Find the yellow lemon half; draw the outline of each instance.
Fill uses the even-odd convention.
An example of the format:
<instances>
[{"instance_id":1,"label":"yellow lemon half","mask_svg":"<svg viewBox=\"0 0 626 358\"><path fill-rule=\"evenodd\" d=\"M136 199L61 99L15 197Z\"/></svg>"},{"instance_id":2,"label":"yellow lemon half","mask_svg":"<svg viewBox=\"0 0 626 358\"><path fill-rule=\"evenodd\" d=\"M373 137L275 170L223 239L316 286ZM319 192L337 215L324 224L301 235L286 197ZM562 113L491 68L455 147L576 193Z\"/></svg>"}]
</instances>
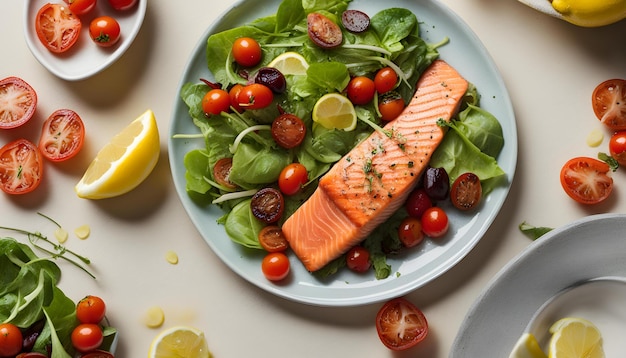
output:
<instances>
[{"instance_id":1,"label":"yellow lemon half","mask_svg":"<svg viewBox=\"0 0 626 358\"><path fill-rule=\"evenodd\" d=\"M357 122L357 117L355 109L351 101L346 97L338 93L330 93L321 97L314 106L312 114L313 121L328 129L341 129L348 131L355 129Z\"/></svg>"},{"instance_id":2,"label":"yellow lemon half","mask_svg":"<svg viewBox=\"0 0 626 358\"><path fill-rule=\"evenodd\" d=\"M153 112L148 110L132 122L99 151L97 155L75 187L75 191L79 197L89 199L100 199L114 197L129 192L143 182L152 171L157 163L160 152L160 144L158 128Z\"/></svg>"},{"instance_id":3,"label":"yellow lemon half","mask_svg":"<svg viewBox=\"0 0 626 358\"><path fill-rule=\"evenodd\" d=\"M552 335L549 345L549 358L604 358L603 343L601 333L595 325L587 320L579 318L568 317L561 319L553 324L549 331Z\"/></svg>"},{"instance_id":4,"label":"yellow lemon half","mask_svg":"<svg viewBox=\"0 0 626 358\"><path fill-rule=\"evenodd\" d=\"M535 336L530 333L524 333L518 340L511 353L508 358L547 358L547 355L543 352L538 343Z\"/></svg>"},{"instance_id":5,"label":"yellow lemon half","mask_svg":"<svg viewBox=\"0 0 626 358\"><path fill-rule=\"evenodd\" d=\"M148 358L211 358L206 339L203 332L193 327L181 326L176 326L171 328L164 330L155 337L150 347Z\"/></svg>"},{"instance_id":6,"label":"yellow lemon half","mask_svg":"<svg viewBox=\"0 0 626 358\"><path fill-rule=\"evenodd\" d=\"M626 18L626 0L552 0L552 6L557 12L561 14L566 21L579 26L588 27L597 27L611 24Z\"/></svg>"},{"instance_id":7,"label":"yellow lemon half","mask_svg":"<svg viewBox=\"0 0 626 358\"><path fill-rule=\"evenodd\" d=\"M268 64L268 67L272 67L277 69L284 75L305 75L308 68L308 64L305 58L299 54L295 52L285 52L278 56Z\"/></svg>"}]
</instances>

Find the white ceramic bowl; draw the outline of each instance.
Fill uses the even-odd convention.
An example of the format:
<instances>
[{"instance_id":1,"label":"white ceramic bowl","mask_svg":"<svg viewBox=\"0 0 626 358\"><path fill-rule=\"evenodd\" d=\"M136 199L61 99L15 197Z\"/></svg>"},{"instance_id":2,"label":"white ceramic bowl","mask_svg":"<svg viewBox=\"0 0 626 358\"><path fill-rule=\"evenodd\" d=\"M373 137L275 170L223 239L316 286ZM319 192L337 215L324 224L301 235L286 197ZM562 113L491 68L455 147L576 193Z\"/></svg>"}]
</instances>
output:
<instances>
[{"instance_id":1,"label":"white ceramic bowl","mask_svg":"<svg viewBox=\"0 0 626 358\"><path fill-rule=\"evenodd\" d=\"M49 2L63 3L63 0L26 0L24 10L24 33L28 47L38 61L53 74L63 79L71 81L81 80L92 76L106 69L124 54L136 37L144 20L148 0L140 0L134 8L126 11L116 11L112 9L107 0L99 0L95 9L81 18L82 28L80 37L73 47L63 54L55 54L46 49L37 36L35 28L36 15L40 8ZM111 16L119 22L121 29L121 38L119 43L110 48L102 48L91 41L88 34L90 21L94 18L103 15Z\"/></svg>"}]
</instances>

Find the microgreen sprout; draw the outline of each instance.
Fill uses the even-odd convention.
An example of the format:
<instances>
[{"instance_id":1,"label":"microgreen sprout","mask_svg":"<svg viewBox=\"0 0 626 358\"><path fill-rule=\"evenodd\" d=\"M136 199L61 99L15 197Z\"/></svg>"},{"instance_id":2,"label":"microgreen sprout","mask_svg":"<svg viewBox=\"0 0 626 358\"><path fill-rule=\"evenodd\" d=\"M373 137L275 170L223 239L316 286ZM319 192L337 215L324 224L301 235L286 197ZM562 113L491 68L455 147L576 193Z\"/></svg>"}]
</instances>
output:
<instances>
[{"instance_id":1,"label":"microgreen sprout","mask_svg":"<svg viewBox=\"0 0 626 358\"><path fill-rule=\"evenodd\" d=\"M0 226L0 229L11 231L26 235L31 245L36 248L50 255L54 259L60 258L79 268L90 276L95 279L96 277L80 263L75 260L76 259L88 266L91 262L88 258L76 253L73 251L68 249L63 245L55 243L47 238L46 236L39 232L33 232L21 229L9 227ZM62 228L60 224L48 216L38 212L37 214L47 219L59 228ZM43 241L48 245L52 246L52 249L48 249L39 243Z\"/></svg>"}]
</instances>

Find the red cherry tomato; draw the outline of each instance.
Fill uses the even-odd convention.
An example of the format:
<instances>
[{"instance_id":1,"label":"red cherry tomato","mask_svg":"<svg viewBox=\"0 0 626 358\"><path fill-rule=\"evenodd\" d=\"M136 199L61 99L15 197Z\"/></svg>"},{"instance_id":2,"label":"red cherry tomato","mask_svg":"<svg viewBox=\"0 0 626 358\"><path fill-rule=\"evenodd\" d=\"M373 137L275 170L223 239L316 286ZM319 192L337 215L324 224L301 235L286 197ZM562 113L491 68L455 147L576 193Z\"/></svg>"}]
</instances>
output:
<instances>
[{"instance_id":1,"label":"red cherry tomato","mask_svg":"<svg viewBox=\"0 0 626 358\"><path fill-rule=\"evenodd\" d=\"M376 326L379 337L383 344L391 350L398 351L404 350L414 346L425 339L428 333L428 323L423 313L417 307L407 300L403 298L396 298L385 303L379 311L376 318Z\"/></svg>"},{"instance_id":2,"label":"red cherry tomato","mask_svg":"<svg viewBox=\"0 0 626 358\"><path fill-rule=\"evenodd\" d=\"M229 93L224 90L220 89L210 89L204 96L202 100L202 108L204 112L208 115L218 115L224 112L228 112L231 104L230 97Z\"/></svg>"},{"instance_id":3,"label":"red cherry tomato","mask_svg":"<svg viewBox=\"0 0 626 358\"><path fill-rule=\"evenodd\" d=\"M48 358L48 356L44 354L36 352L23 352L14 357L17 358Z\"/></svg>"},{"instance_id":4,"label":"red cherry tomato","mask_svg":"<svg viewBox=\"0 0 626 358\"><path fill-rule=\"evenodd\" d=\"M370 254L368 250L361 246L355 246L349 250L346 256L346 261L347 267L351 270L356 272L361 273L365 272L369 270L371 266L370 258Z\"/></svg>"},{"instance_id":5,"label":"red cherry tomato","mask_svg":"<svg viewBox=\"0 0 626 358\"><path fill-rule=\"evenodd\" d=\"M405 247L410 248L414 247L420 244L424 239L424 234L422 230L422 224L420 219L413 217L409 216L402 221L398 229L399 238L402 243Z\"/></svg>"},{"instance_id":6,"label":"red cherry tomato","mask_svg":"<svg viewBox=\"0 0 626 358\"><path fill-rule=\"evenodd\" d=\"M0 80L0 129L8 129L15 128L22 125L30 120L34 114L37 106L37 95L35 91L27 82L20 78L11 76Z\"/></svg>"},{"instance_id":7,"label":"red cherry tomato","mask_svg":"<svg viewBox=\"0 0 626 358\"><path fill-rule=\"evenodd\" d=\"M596 204L601 202L608 198L612 191L613 187L613 180L609 175L610 168L608 164L595 158L583 157L575 157L566 162L560 173L560 182L567 195L579 203L586 204Z\"/></svg>"},{"instance_id":8,"label":"red cherry tomato","mask_svg":"<svg viewBox=\"0 0 626 358\"><path fill-rule=\"evenodd\" d=\"M262 262L262 271L266 278L271 281L279 281L284 279L288 276L290 269L290 265L288 257L284 253L280 252L272 252L265 256Z\"/></svg>"},{"instance_id":9,"label":"red cherry tomato","mask_svg":"<svg viewBox=\"0 0 626 358\"><path fill-rule=\"evenodd\" d=\"M88 295L82 299L77 303L76 312L76 316L78 320L82 323L89 323L96 324L100 323L105 316L106 311L106 307L105 303L103 299L97 296L92 295Z\"/></svg>"},{"instance_id":10,"label":"red cherry tomato","mask_svg":"<svg viewBox=\"0 0 626 358\"><path fill-rule=\"evenodd\" d=\"M426 236L433 238L438 238L443 236L447 233L449 226L449 220L447 215L445 211L439 207L432 207L427 209L422 216L422 230Z\"/></svg>"},{"instance_id":11,"label":"red cherry tomato","mask_svg":"<svg viewBox=\"0 0 626 358\"><path fill-rule=\"evenodd\" d=\"M232 158L220 158L216 163L213 169L213 174L216 181L227 188L231 189L235 189L236 185L229 180L230 172L232 168Z\"/></svg>"},{"instance_id":12,"label":"red cherry tomato","mask_svg":"<svg viewBox=\"0 0 626 358\"><path fill-rule=\"evenodd\" d=\"M81 358L114 358L114 355L109 352L108 352L101 350L96 350L82 355Z\"/></svg>"},{"instance_id":13,"label":"red cherry tomato","mask_svg":"<svg viewBox=\"0 0 626 358\"><path fill-rule=\"evenodd\" d=\"M119 23L113 18L109 16L101 16L92 20L89 27L89 31L91 39L98 45L102 47L110 47L116 44L120 40L120 36L121 30Z\"/></svg>"},{"instance_id":14,"label":"red cherry tomato","mask_svg":"<svg viewBox=\"0 0 626 358\"><path fill-rule=\"evenodd\" d=\"M39 186L43 175L43 159L39 150L34 144L25 139L18 139L3 146L0 150L0 189L9 194L24 194L30 192Z\"/></svg>"},{"instance_id":15,"label":"red cherry tomato","mask_svg":"<svg viewBox=\"0 0 626 358\"><path fill-rule=\"evenodd\" d=\"M275 225L269 225L260 230L258 237L259 242L264 249L269 252L281 252L286 250L289 246L288 242L281 228Z\"/></svg>"},{"instance_id":16,"label":"red cherry tomato","mask_svg":"<svg viewBox=\"0 0 626 358\"><path fill-rule=\"evenodd\" d=\"M470 210L476 207L480 202L482 195L482 186L478 176L470 172L462 174L456 178L451 187L450 192L450 198L453 205L460 210Z\"/></svg>"},{"instance_id":17,"label":"red cherry tomato","mask_svg":"<svg viewBox=\"0 0 626 358\"><path fill-rule=\"evenodd\" d=\"M85 132L84 125L79 115L73 111L68 109L61 109L52 113L43 124L42 131L38 145L42 155L46 158L54 162L58 162L67 160L77 155L82 148L84 142Z\"/></svg>"},{"instance_id":18,"label":"red cherry tomato","mask_svg":"<svg viewBox=\"0 0 626 358\"><path fill-rule=\"evenodd\" d=\"M273 99L273 92L268 87L261 84L254 83L244 86L239 93L237 102L240 107L244 109L261 109L267 107L272 103Z\"/></svg>"},{"instance_id":19,"label":"red cherry tomato","mask_svg":"<svg viewBox=\"0 0 626 358\"><path fill-rule=\"evenodd\" d=\"M240 93L244 86L240 84L234 84L229 91L230 105L238 112L242 112L243 108L239 106L238 102L238 98Z\"/></svg>"},{"instance_id":20,"label":"red cherry tomato","mask_svg":"<svg viewBox=\"0 0 626 358\"><path fill-rule=\"evenodd\" d=\"M280 191L276 189L267 187L269 188L264 188L256 192L253 196L250 203L252 214L258 219L268 224L275 223L281 218L285 208L284 198Z\"/></svg>"},{"instance_id":21,"label":"red cherry tomato","mask_svg":"<svg viewBox=\"0 0 626 358\"><path fill-rule=\"evenodd\" d=\"M47 3L41 7L36 16L35 25L35 29L38 37L42 44L50 51L54 53L61 53L70 49L77 41L81 32L82 24L79 18L65 5L56 3Z\"/></svg>"},{"instance_id":22,"label":"red cherry tomato","mask_svg":"<svg viewBox=\"0 0 626 358\"><path fill-rule=\"evenodd\" d=\"M69 9L75 14L79 16L85 15L95 8L97 1L95 0L64 0L69 5Z\"/></svg>"},{"instance_id":23,"label":"red cherry tomato","mask_svg":"<svg viewBox=\"0 0 626 358\"><path fill-rule=\"evenodd\" d=\"M410 194L405 204L405 207L409 216L411 216L420 219L425 211L434 205L431 199L424 188L417 188Z\"/></svg>"},{"instance_id":24,"label":"red cherry tomato","mask_svg":"<svg viewBox=\"0 0 626 358\"><path fill-rule=\"evenodd\" d=\"M309 38L318 46L327 49L334 48L340 46L343 40L343 35L340 27L327 17L319 13L314 12L307 14L307 29Z\"/></svg>"},{"instance_id":25,"label":"red cherry tomato","mask_svg":"<svg viewBox=\"0 0 626 358\"><path fill-rule=\"evenodd\" d=\"M379 97L378 109L381 115L381 119L384 121L390 121L396 118L401 114L405 107L404 101L397 92L391 91Z\"/></svg>"},{"instance_id":26,"label":"red cherry tomato","mask_svg":"<svg viewBox=\"0 0 626 358\"><path fill-rule=\"evenodd\" d=\"M281 192L286 195L293 195L299 192L303 186L307 183L308 179L308 174L307 170L305 166L299 163L292 163L283 168L279 176L278 183Z\"/></svg>"},{"instance_id":27,"label":"red cherry tomato","mask_svg":"<svg viewBox=\"0 0 626 358\"><path fill-rule=\"evenodd\" d=\"M285 113L277 117L272 123L272 127L271 132L273 137L277 144L284 148L289 149L294 148L300 145L304 139L306 134L306 127L303 121L298 117L292 114Z\"/></svg>"},{"instance_id":28,"label":"red cherry tomato","mask_svg":"<svg viewBox=\"0 0 626 358\"><path fill-rule=\"evenodd\" d=\"M0 325L0 357L12 357L19 353L22 349L23 339L23 335L18 327L11 323L4 323Z\"/></svg>"},{"instance_id":29,"label":"red cherry tomato","mask_svg":"<svg viewBox=\"0 0 626 358\"><path fill-rule=\"evenodd\" d=\"M351 102L356 105L363 105L367 104L373 100L376 90L374 82L370 78L363 76L358 76L351 79L347 87L347 95Z\"/></svg>"},{"instance_id":30,"label":"red cherry tomato","mask_svg":"<svg viewBox=\"0 0 626 358\"><path fill-rule=\"evenodd\" d=\"M258 42L254 39L249 37L242 37L235 40L232 46L232 51L233 57L237 63L241 66L246 67L251 67L255 66L260 63L262 56L262 51L261 47Z\"/></svg>"},{"instance_id":31,"label":"red cherry tomato","mask_svg":"<svg viewBox=\"0 0 626 358\"><path fill-rule=\"evenodd\" d=\"M112 8L119 11L123 11L131 9L136 4L138 3L138 0L108 0L108 1Z\"/></svg>"},{"instance_id":32,"label":"red cherry tomato","mask_svg":"<svg viewBox=\"0 0 626 358\"><path fill-rule=\"evenodd\" d=\"M592 96L592 106L595 114L600 121L609 128L616 131L626 130L626 80L622 79L609 79L598 85L594 90Z\"/></svg>"},{"instance_id":33,"label":"red cherry tomato","mask_svg":"<svg viewBox=\"0 0 626 358\"><path fill-rule=\"evenodd\" d=\"M102 344L103 340L103 333L101 328L97 324L87 323L81 323L72 331L71 338L71 342L75 349L81 352L86 352L94 350L98 348Z\"/></svg>"},{"instance_id":34,"label":"red cherry tomato","mask_svg":"<svg viewBox=\"0 0 626 358\"><path fill-rule=\"evenodd\" d=\"M379 70L376 74L374 80L376 90L379 94L383 94L388 92L392 90L396 87L398 81L398 77L396 72L390 67L386 67Z\"/></svg>"},{"instance_id":35,"label":"red cherry tomato","mask_svg":"<svg viewBox=\"0 0 626 358\"><path fill-rule=\"evenodd\" d=\"M624 131L620 131L613 134L609 142L609 150L612 157L622 166L626 166L626 130Z\"/></svg>"}]
</instances>

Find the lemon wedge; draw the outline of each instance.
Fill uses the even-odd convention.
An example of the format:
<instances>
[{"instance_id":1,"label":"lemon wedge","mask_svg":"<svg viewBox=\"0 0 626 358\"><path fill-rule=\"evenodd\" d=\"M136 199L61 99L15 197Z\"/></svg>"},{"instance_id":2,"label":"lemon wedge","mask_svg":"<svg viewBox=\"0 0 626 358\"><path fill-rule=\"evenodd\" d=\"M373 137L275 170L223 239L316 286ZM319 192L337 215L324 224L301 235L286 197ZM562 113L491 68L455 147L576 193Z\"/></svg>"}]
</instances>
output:
<instances>
[{"instance_id":1,"label":"lemon wedge","mask_svg":"<svg viewBox=\"0 0 626 358\"><path fill-rule=\"evenodd\" d=\"M511 353L508 358L547 358L547 355L543 352L538 343L535 336L530 333L524 333L518 340Z\"/></svg>"},{"instance_id":2,"label":"lemon wedge","mask_svg":"<svg viewBox=\"0 0 626 358\"><path fill-rule=\"evenodd\" d=\"M157 163L160 152L160 143L158 129L154 114L150 109L133 121L100 150L95 158L91 163L81 179L74 188L79 197L89 199L100 199L113 197L129 192L143 182L152 171Z\"/></svg>"},{"instance_id":3,"label":"lemon wedge","mask_svg":"<svg viewBox=\"0 0 626 358\"><path fill-rule=\"evenodd\" d=\"M150 347L148 357L151 358L178 358L182 357L189 358L211 358L206 339L203 332L193 327L181 326L176 326L165 330L158 334L154 339Z\"/></svg>"},{"instance_id":4,"label":"lemon wedge","mask_svg":"<svg viewBox=\"0 0 626 358\"><path fill-rule=\"evenodd\" d=\"M305 58L299 54L295 52L286 52L281 54L272 60L267 66L274 68L278 70L284 75L305 75L308 68L308 64Z\"/></svg>"},{"instance_id":5,"label":"lemon wedge","mask_svg":"<svg viewBox=\"0 0 626 358\"><path fill-rule=\"evenodd\" d=\"M552 6L557 12L561 14L566 21L579 26L588 27L597 27L611 24L626 18L626 0L551 0Z\"/></svg>"},{"instance_id":6,"label":"lemon wedge","mask_svg":"<svg viewBox=\"0 0 626 358\"><path fill-rule=\"evenodd\" d=\"M587 320L580 318L567 317L559 320L551 326L550 331L552 334L549 345L549 358L604 358L603 343L602 337L600 332L594 324Z\"/></svg>"},{"instance_id":7,"label":"lemon wedge","mask_svg":"<svg viewBox=\"0 0 626 358\"><path fill-rule=\"evenodd\" d=\"M355 109L351 101L346 97L338 93L330 93L321 97L314 106L312 114L313 121L328 129L341 129L348 131L355 129L357 122L357 117Z\"/></svg>"}]
</instances>

